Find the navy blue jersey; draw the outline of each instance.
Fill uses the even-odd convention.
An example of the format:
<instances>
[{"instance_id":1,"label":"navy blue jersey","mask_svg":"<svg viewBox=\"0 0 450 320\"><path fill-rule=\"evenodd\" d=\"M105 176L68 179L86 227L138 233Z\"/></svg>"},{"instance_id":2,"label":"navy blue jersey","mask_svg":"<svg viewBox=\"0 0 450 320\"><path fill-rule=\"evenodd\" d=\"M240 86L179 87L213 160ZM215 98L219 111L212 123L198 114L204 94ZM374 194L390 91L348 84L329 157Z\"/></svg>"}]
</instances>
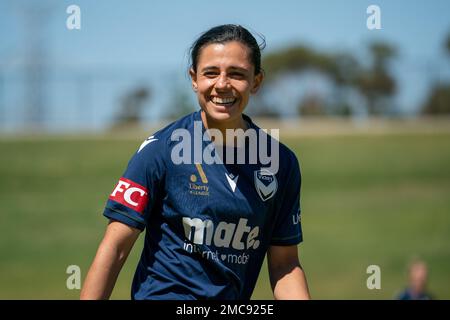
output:
<instances>
[{"instance_id":1,"label":"navy blue jersey","mask_svg":"<svg viewBox=\"0 0 450 320\"><path fill-rule=\"evenodd\" d=\"M198 163L177 163L172 157L181 140L174 139L177 128L194 134L194 126L201 122L201 113L197 111L169 125L144 141L129 163L127 168L108 200L104 214L108 218L145 231L145 243L132 284L132 299L250 299L269 245L296 245L302 241L300 217L300 192L301 178L299 165L295 154L282 144L279 144L279 169L275 174L267 169L267 164L256 163L234 164L227 161L212 164ZM258 132L263 133L248 117L244 116L250 127ZM202 141L202 147L206 148L210 142Z\"/></svg>"}]
</instances>

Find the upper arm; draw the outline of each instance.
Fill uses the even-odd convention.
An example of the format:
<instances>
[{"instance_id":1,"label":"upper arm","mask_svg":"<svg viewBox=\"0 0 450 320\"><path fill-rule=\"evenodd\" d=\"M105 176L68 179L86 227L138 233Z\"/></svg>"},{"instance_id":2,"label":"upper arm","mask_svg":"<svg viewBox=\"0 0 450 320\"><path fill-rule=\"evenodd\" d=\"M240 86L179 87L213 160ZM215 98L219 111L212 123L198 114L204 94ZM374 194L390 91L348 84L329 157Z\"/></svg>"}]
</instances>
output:
<instances>
[{"instance_id":1,"label":"upper arm","mask_svg":"<svg viewBox=\"0 0 450 320\"><path fill-rule=\"evenodd\" d=\"M300 213L301 212L300 205L301 174L299 164L295 154L289 151L290 159L289 166L285 166L289 168L285 175L284 182L284 189L279 190L280 194L275 218L273 222L273 231L271 241L271 246L287 246L296 245L303 241ZM279 249L284 251L289 249Z\"/></svg>"},{"instance_id":2,"label":"upper arm","mask_svg":"<svg viewBox=\"0 0 450 320\"><path fill-rule=\"evenodd\" d=\"M112 249L118 253L120 258L126 258L131 249L142 231L138 229L117 221L111 221L108 225L101 245L108 249Z\"/></svg>"}]
</instances>

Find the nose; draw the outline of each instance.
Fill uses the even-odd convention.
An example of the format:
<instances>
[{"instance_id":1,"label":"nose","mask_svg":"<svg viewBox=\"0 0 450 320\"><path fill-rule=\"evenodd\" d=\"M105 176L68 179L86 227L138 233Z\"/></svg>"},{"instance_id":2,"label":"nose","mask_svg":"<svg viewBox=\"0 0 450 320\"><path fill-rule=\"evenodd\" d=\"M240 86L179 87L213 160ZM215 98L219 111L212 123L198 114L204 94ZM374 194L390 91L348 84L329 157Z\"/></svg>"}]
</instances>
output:
<instances>
[{"instance_id":1,"label":"nose","mask_svg":"<svg viewBox=\"0 0 450 320\"><path fill-rule=\"evenodd\" d=\"M218 89L228 89L230 86L229 80L225 73L221 73L219 77L216 82L215 87Z\"/></svg>"}]
</instances>

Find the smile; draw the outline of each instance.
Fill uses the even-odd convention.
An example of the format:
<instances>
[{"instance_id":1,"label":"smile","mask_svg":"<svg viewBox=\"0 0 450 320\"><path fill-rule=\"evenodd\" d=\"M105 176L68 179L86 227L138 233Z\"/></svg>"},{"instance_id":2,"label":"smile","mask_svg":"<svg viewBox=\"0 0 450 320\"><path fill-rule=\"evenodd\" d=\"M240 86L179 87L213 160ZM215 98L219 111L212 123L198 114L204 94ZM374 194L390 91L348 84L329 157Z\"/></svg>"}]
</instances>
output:
<instances>
[{"instance_id":1,"label":"smile","mask_svg":"<svg viewBox=\"0 0 450 320\"><path fill-rule=\"evenodd\" d=\"M237 99L232 97L230 98L226 98L212 97L211 101L215 104L218 105L225 106L229 106L233 105L236 101Z\"/></svg>"}]
</instances>

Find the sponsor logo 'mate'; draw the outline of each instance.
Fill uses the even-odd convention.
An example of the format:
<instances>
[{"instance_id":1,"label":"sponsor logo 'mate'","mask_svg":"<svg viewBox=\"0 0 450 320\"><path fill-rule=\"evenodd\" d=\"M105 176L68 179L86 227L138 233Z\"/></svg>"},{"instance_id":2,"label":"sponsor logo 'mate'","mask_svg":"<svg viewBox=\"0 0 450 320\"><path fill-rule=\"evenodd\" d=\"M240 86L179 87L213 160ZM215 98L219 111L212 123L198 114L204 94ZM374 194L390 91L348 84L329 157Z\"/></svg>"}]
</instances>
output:
<instances>
[{"instance_id":1,"label":"sponsor logo 'mate'","mask_svg":"<svg viewBox=\"0 0 450 320\"><path fill-rule=\"evenodd\" d=\"M109 199L117 202L127 207L136 211L142 215L148 202L148 190L144 187L128 179L122 177L119 181L114 190L110 196Z\"/></svg>"}]
</instances>

